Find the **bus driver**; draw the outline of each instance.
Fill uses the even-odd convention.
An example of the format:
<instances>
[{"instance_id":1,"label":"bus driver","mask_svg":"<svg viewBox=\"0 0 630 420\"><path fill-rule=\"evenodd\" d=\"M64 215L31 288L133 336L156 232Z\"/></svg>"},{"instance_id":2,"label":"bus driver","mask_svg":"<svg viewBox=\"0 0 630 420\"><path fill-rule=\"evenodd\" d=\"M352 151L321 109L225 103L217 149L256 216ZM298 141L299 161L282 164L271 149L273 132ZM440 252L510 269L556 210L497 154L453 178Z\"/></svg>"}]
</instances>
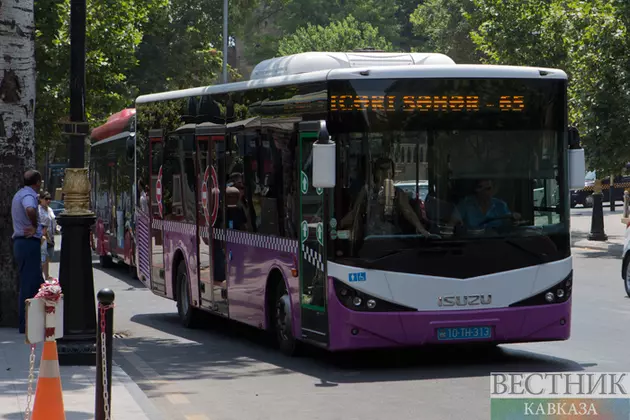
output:
<instances>
[{"instance_id":1,"label":"bus driver","mask_svg":"<svg viewBox=\"0 0 630 420\"><path fill-rule=\"evenodd\" d=\"M508 207L507 203L500 199L494 197L494 185L492 180L478 180L475 185L474 194L466 197L459 203L454 211L452 225L458 224L462 224L469 228L478 229L482 229L488 227L499 227L505 225L506 220L510 219L516 222L521 218L520 214L511 212Z\"/></svg>"}]
</instances>

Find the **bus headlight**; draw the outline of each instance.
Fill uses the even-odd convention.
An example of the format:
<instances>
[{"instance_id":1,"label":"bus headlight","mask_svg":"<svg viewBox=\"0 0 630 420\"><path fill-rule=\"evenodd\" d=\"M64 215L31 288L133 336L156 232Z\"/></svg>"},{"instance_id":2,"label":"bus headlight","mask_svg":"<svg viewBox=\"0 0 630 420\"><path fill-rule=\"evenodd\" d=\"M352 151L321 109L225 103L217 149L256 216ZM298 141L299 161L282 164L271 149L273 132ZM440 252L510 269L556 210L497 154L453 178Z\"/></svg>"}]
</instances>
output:
<instances>
[{"instance_id":1,"label":"bus headlight","mask_svg":"<svg viewBox=\"0 0 630 420\"><path fill-rule=\"evenodd\" d=\"M384 300L370 295L364 292L359 291L335 278L332 278L333 285L337 299L343 306L354 311L371 312L402 312L417 311L416 309L393 303Z\"/></svg>"},{"instance_id":2,"label":"bus headlight","mask_svg":"<svg viewBox=\"0 0 630 420\"><path fill-rule=\"evenodd\" d=\"M510 305L510 307L533 306L539 305L556 304L566 302L571 297L572 291L572 276L573 272L571 272L565 279L549 288L535 295Z\"/></svg>"}]
</instances>

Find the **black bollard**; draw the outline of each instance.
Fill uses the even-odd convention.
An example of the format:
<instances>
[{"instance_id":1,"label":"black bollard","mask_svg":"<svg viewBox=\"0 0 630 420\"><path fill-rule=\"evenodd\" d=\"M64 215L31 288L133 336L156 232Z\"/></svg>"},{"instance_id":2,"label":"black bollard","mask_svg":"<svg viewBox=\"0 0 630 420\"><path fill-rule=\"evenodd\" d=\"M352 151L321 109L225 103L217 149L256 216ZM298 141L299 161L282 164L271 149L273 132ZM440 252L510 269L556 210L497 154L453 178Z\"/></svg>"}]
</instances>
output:
<instances>
[{"instance_id":1,"label":"black bollard","mask_svg":"<svg viewBox=\"0 0 630 420\"><path fill-rule=\"evenodd\" d=\"M108 288L104 288L97 293L98 307L97 347L96 374L96 397L95 420L105 420L111 418L111 381L112 369L113 325L114 314L112 306L114 302L115 296L114 292ZM103 370L106 371L106 385L104 382Z\"/></svg>"},{"instance_id":2,"label":"black bollard","mask_svg":"<svg viewBox=\"0 0 630 420\"><path fill-rule=\"evenodd\" d=\"M593 241L607 241L608 238L604 230L604 221L603 212L602 193L596 191L592 196L593 200L592 217L591 230L588 236L588 240Z\"/></svg>"}]
</instances>

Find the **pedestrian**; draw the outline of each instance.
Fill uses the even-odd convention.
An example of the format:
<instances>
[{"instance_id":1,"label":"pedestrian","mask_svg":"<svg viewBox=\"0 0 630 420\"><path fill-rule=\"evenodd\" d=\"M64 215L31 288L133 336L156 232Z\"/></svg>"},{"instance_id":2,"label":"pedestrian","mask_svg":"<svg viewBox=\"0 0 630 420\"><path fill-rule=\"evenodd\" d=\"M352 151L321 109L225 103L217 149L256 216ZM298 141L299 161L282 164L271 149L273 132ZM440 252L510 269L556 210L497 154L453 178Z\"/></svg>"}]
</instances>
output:
<instances>
[{"instance_id":1,"label":"pedestrian","mask_svg":"<svg viewBox=\"0 0 630 420\"><path fill-rule=\"evenodd\" d=\"M13 196L11 211L13 226L13 235L14 257L18 267L20 280L19 303L19 333L25 333L25 300L35 296L44 280L42 272L41 255L41 244L43 227L39 220L38 203L38 192L41 187L42 179L41 174L35 170L29 170L24 175L24 186Z\"/></svg>"},{"instance_id":2,"label":"pedestrian","mask_svg":"<svg viewBox=\"0 0 630 420\"><path fill-rule=\"evenodd\" d=\"M39 212L40 222L44 227L41 248L41 253L44 278L50 281L51 277L49 274L49 264L54 254L54 250L55 242L54 237L56 229L56 220L54 212L49 206L51 199L51 195L47 192L40 193L40 199Z\"/></svg>"}]
</instances>

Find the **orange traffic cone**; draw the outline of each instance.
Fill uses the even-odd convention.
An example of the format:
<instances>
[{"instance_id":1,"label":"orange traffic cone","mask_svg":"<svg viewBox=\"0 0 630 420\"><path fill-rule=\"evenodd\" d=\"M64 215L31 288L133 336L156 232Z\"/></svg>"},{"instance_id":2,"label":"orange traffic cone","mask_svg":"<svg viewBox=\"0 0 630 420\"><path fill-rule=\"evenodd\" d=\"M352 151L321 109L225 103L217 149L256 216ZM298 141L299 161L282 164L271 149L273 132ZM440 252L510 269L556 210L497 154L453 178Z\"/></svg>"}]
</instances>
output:
<instances>
[{"instance_id":1,"label":"orange traffic cone","mask_svg":"<svg viewBox=\"0 0 630 420\"><path fill-rule=\"evenodd\" d=\"M45 341L39 370L39 374L31 420L65 420L64 408L56 341Z\"/></svg>"}]
</instances>

